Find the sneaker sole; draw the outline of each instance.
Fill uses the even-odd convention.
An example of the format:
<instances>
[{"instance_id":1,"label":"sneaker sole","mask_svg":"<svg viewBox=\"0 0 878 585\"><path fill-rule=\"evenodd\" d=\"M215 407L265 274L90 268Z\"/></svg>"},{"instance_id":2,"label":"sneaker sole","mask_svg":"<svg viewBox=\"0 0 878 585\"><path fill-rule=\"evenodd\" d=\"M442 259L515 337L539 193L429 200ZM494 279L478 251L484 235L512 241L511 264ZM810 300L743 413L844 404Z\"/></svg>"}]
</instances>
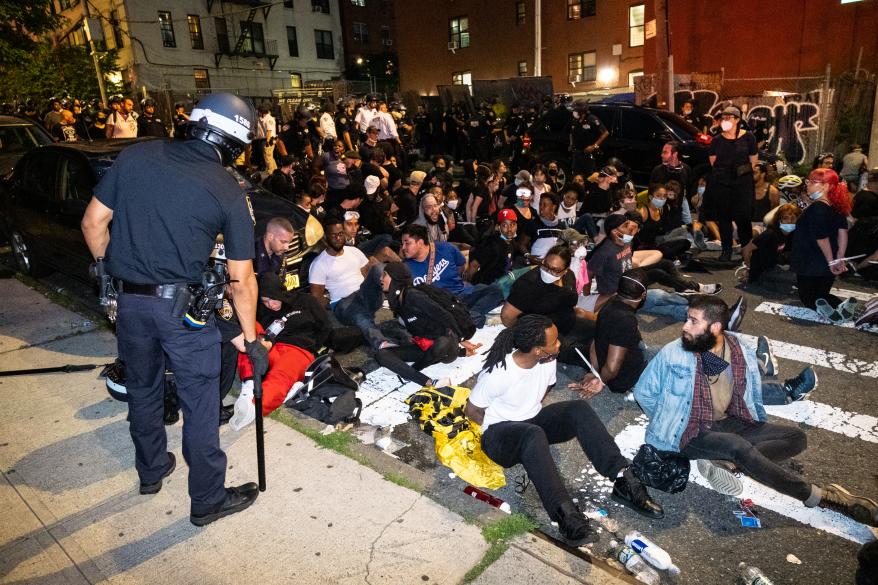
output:
<instances>
[{"instance_id":1,"label":"sneaker sole","mask_svg":"<svg viewBox=\"0 0 878 585\"><path fill-rule=\"evenodd\" d=\"M855 507L862 512L862 518L860 518L861 514L857 512L855 520L868 526L878 527L878 517L875 516L878 514L878 503L871 499L863 496L858 496L853 494L843 487L837 484L828 484L832 487L848 496L856 502ZM861 503L866 501L867 504Z\"/></svg>"},{"instance_id":2,"label":"sneaker sole","mask_svg":"<svg viewBox=\"0 0 878 585\"><path fill-rule=\"evenodd\" d=\"M743 485L740 479L736 477L733 473L721 468L706 460L698 460L697 465L698 471L708 482L715 491L722 494L732 496L739 496L743 491Z\"/></svg>"}]
</instances>

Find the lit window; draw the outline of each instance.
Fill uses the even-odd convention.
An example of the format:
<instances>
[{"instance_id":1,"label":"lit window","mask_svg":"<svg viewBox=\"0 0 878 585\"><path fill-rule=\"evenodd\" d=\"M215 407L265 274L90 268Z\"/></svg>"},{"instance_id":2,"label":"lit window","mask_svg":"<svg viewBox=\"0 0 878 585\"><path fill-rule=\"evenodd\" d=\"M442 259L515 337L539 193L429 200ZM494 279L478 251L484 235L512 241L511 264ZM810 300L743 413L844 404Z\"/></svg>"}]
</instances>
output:
<instances>
[{"instance_id":1,"label":"lit window","mask_svg":"<svg viewBox=\"0 0 878 585\"><path fill-rule=\"evenodd\" d=\"M187 21L192 49L204 49L202 33L200 22L200 17L197 15L187 15Z\"/></svg>"},{"instance_id":2,"label":"lit window","mask_svg":"<svg viewBox=\"0 0 878 585\"><path fill-rule=\"evenodd\" d=\"M567 20L575 20L596 15L596 0L567 0Z\"/></svg>"},{"instance_id":3,"label":"lit window","mask_svg":"<svg viewBox=\"0 0 878 585\"><path fill-rule=\"evenodd\" d=\"M642 69L632 70L634 71L629 72L628 77L628 83L629 87L634 87L637 78L644 76L644 72Z\"/></svg>"},{"instance_id":4,"label":"lit window","mask_svg":"<svg viewBox=\"0 0 878 585\"><path fill-rule=\"evenodd\" d=\"M465 48L470 46L470 40L468 28L468 17L463 16L461 17L456 17L449 20L449 42L456 45L457 48Z\"/></svg>"},{"instance_id":5,"label":"lit window","mask_svg":"<svg viewBox=\"0 0 878 585\"><path fill-rule=\"evenodd\" d=\"M629 7L629 47L644 46L644 35L645 7L643 4L635 5Z\"/></svg>"},{"instance_id":6,"label":"lit window","mask_svg":"<svg viewBox=\"0 0 878 585\"><path fill-rule=\"evenodd\" d=\"M176 47L175 36L170 12L166 11L158 11L158 17L162 41L164 47Z\"/></svg>"},{"instance_id":7,"label":"lit window","mask_svg":"<svg viewBox=\"0 0 878 585\"><path fill-rule=\"evenodd\" d=\"M568 77L570 82L579 82L594 81L596 78L596 51L568 54Z\"/></svg>"},{"instance_id":8,"label":"lit window","mask_svg":"<svg viewBox=\"0 0 878 585\"><path fill-rule=\"evenodd\" d=\"M527 62L525 61L519 61L518 64L518 76L520 77L527 76Z\"/></svg>"},{"instance_id":9,"label":"lit window","mask_svg":"<svg viewBox=\"0 0 878 585\"><path fill-rule=\"evenodd\" d=\"M294 89L302 89L302 75L299 73L291 73L290 77L291 87Z\"/></svg>"},{"instance_id":10,"label":"lit window","mask_svg":"<svg viewBox=\"0 0 878 585\"><path fill-rule=\"evenodd\" d=\"M517 1L516 4L516 25L520 26L525 24L526 20L526 4L522 1Z\"/></svg>"},{"instance_id":11,"label":"lit window","mask_svg":"<svg viewBox=\"0 0 878 585\"><path fill-rule=\"evenodd\" d=\"M210 88L209 74L207 69L194 69L194 77L195 85L196 89L201 90L209 90Z\"/></svg>"},{"instance_id":12,"label":"lit window","mask_svg":"<svg viewBox=\"0 0 878 585\"><path fill-rule=\"evenodd\" d=\"M472 76L471 71L465 71L463 72L457 72L452 74L452 85L463 85L472 86Z\"/></svg>"}]
</instances>

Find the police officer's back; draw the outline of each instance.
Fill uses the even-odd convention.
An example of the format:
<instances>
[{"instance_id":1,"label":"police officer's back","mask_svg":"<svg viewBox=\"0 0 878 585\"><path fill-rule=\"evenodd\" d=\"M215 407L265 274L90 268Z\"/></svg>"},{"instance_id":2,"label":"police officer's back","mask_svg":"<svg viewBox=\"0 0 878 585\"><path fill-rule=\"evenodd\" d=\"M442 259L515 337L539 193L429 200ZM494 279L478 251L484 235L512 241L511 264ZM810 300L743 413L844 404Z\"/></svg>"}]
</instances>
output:
<instances>
[{"instance_id":1,"label":"police officer's back","mask_svg":"<svg viewBox=\"0 0 878 585\"><path fill-rule=\"evenodd\" d=\"M120 357L125 363L130 425L141 494L156 494L175 467L174 455L166 452L166 437L162 419L164 370L173 369L184 414L183 452L189 466L190 521L198 527L250 506L259 493L255 483L225 489L226 456L220 448L218 435L219 409L220 336L211 317L183 325L193 292L197 290L217 235L223 234L233 298L249 353L259 373L267 367L267 351L255 338L256 284L252 269L254 239L252 211L236 180L222 167L235 159L250 140L256 112L240 98L226 94L214 94L204 97L191 114L188 131L192 139L185 141L153 141L135 144L122 151L99 185L82 221L86 242L95 258L102 257L118 291L117 337Z\"/></svg>"}]
</instances>

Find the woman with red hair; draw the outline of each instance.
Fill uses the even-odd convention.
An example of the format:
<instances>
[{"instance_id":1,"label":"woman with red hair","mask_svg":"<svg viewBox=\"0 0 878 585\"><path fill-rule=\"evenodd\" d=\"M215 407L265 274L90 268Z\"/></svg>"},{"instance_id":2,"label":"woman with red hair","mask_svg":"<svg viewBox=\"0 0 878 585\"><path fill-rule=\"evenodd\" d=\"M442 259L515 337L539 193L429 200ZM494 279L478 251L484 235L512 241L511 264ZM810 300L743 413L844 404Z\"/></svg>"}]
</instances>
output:
<instances>
[{"instance_id":1,"label":"woman with red hair","mask_svg":"<svg viewBox=\"0 0 878 585\"><path fill-rule=\"evenodd\" d=\"M848 228L847 217L851 210L851 198L844 182L840 181L835 171L825 168L812 170L805 182L808 196L811 202L797 222L794 233L790 268L797 276L797 285L800 298L806 307L816 310L819 314L835 323L839 323L852 318L855 300L842 301L829 292L836 277L847 270L845 262L840 260L845 256L848 240Z\"/></svg>"}]
</instances>

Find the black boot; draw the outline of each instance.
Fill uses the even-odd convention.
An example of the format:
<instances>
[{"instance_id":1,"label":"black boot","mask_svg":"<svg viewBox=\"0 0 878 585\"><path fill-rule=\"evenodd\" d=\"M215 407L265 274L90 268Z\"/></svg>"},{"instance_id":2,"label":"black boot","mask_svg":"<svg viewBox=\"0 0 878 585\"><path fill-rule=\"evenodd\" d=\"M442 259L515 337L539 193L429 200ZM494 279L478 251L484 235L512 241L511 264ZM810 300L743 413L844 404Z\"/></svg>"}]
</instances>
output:
<instances>
[{"instance_id":1,"label":"black boot","mask_svg":"<svg viewBox=\"0 0 878 585\"><path fill-rule=\"evenodd\" d=\"M655 519L661 519L665 516L662 507L657 503L651 499L647 490L629 468L624 470L623 476L616 479L611 496L613 500L630 508L644 516Z\"/></svg>"},{"instance_id":2,"label":"black boot","mask_svg":"<svg viewBox=\"0 0 878 585\"><path fill-rule=\"evenodd\" d=\"M822 487L823 495L818 505L822 508L826 508L840 513L868 526L878 527L878 503L868 498L854 495L838 484L830 484Z\"/></svg>"},{"instance_id":3,"label":"black boot","mask_svg":"<svg viewBox=\"0 0 878 585\"><path fill-rule=\"evenodd\" d=\"M732 250L730 249L726 249L724 248L721 253L718 259L721 262L731 262Z\"/></svg>"},{"instance_id":4,"label":"black boot","mask_svg":"<svg viewBox=\"0 0 878 585\"><path fill-rule=\"evenodd\" d=\"M584 544L596 542L600 538L597 534L591 527L588 520L573 502L568 500L558 507L557 514L558 529L563 539L571 546L580 546Z\"/></svg>"}]
</instances>

